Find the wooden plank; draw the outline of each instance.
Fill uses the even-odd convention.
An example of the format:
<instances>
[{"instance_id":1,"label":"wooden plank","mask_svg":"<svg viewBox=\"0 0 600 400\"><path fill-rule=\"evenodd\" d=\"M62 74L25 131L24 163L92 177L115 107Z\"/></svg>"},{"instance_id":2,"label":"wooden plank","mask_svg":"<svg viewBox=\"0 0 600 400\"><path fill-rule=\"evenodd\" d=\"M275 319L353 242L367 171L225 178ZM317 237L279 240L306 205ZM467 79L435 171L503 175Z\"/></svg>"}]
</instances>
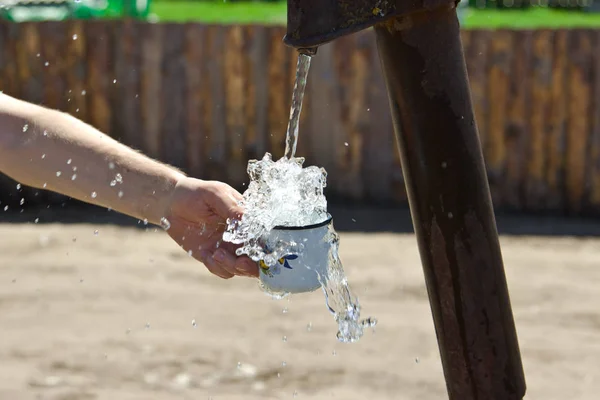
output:
<instances>
[{"instance_id":1,"label":"wooden plank","mask_svg":"<svg viewBox=\"0 0 600 400\"><path fill-rule=\"evenodd\" d=\"M505 30L499 30L493 36L490 45L490 60L488 94L490 103L484 152L487 164L490 186L493 202L496 207L503 207L502 184L506 168L507 152L504 134L508 108L511 66L511 62L513 54L513 44L511 31Z\"/></svg>"},{"instance_id":2,"label":"wooden plank","mask_svg":"<svg viewBox=\"0 0 600 400\"><path fill-rule=\"evenodd\" d=\"M585 192L586 165L588 145L590 137L591 125L591 86L592 42L590 32L583 30L574 30L570 36L568 47L568 60L567 64L568 78L568 114L566 160L566 195L569 212L577 214L582 211Z\"/></svg>"},{"instance_id":3,"label":"wooden plank","mask_svg":"<svg viewBox=\"0 0 600 400\"><path fill-rule=\"evenodd\" d=\"M251 40L247 41L251 60L248 83L248 97L252 100L247 103L247 114L250 127L246 132L245 143L248 152L247 159L259 159L263 157L268 148L269 128L269 81L268 66L270 62L269 55L269 28L262 26L254 26L248 28L252 33Z\"/></svg>"},{"instance_id":4,"label":"wooden plank","mask_svg":"<svg viewBox=\"0 0 600 400\"><path fill-rule=\"evenodd\" d=\"M246 82L248 78L246 74L246 63L250 61L244 56L245 42L244 31L241 26L231 26L227 33L226 39L227 45L224 49L224 68L226 99L226 119L228 143L227 160L226 164L228 175L228 183L236 188L241 188L242 184L246 179L246 168L244 142L244 136L246 128L246 103L248 96L246 89Z\"/></svg>"},{"instance_id":5,"label":"wooden plank","mask_svg":"<svg viewBox=\"0 0 600 400\"><path fill-rule=\"evenodd\" d=\"M70 20L68 24L67 44L66 48L67 58L66 60L67 64L67 85L71 93L69 97L70 101L67 106L67 111L72 115L88 123L87 105L86 58L86 39L83 20Z\"/></svg>"},{"instance_id":6,"label":"wooden plank","mask_svg":"<svg viewBox=\"0 0 600 400\"><path fill-rule=\"evenodd\" d=\"M490 105L487 93L487 89L489 84L488 78L489 60L489 50L492 34L492 32L485 30L462 30L461 33L464 49L475 117L482 147L485 149L486 145L486 139L488 135L488 118Z\"/></svg>"},{"instance_id":7,"label":"wooden plank","mask_svg":"<svg viewBox=\"0 0 600 400\"><path fill-rule=\"evenodd\" d=\"M112 127L115 137L128 146L140 149L143 145L143 132L140 128L142 124L141 117L139 91L140 93L140 68L141 52L138 41L141 24L137 23L130 19L116 21L113 30L115 37L113 52L114 62L114 68L112 90L113 120Z\"/></svg>"},{"instance_id":8,"label":"wooden plank","mask_svg":"<svg viewBox=\"0 0 600 400\"><path fill-rule=\"evenodd\" d=\"M39 23L40 35L43 39L44 43L41 54L44 67L43 82L44 88L43 103L46 107L66 111L68 102L70 95L68 91L66 79L67 71L66 57L67 31L65 24L59 21L46 21Z\"/></svg>"},{"instance_id":9,"label":"wooden plank","mask_svg":"<svg viewBox=\"0 0 600 400\"><path fill-rule=\"evenodd\" d=\"M594 77L592 93L593 107L591 114L592 118L592 132L590 161L588 164L588 173L587 175L591 185L590 190L588 203L590 208L590 213L596 215L600 215L600 30L592 33L594 41L593 46L593 77Z\"/></svg>"},{"instance_id":10,"label":"wooden plank","mask_svg":"<svg viewBox=\"0 0 600 400\"><path fill-rule=\"evenodd\" d=\"M20 98L22 86L19 80L17 65L14 61L17 57L17 47L20 25L12 23L3 24L5 28L5 38L3 55L5 56L4 72L3 77L3 87L2 89L4 93L10 96Z\"/></svg>"},{"instance_id":11,"label":"wooden plank","mask_svg":"<svg viewBox=\"0 0 600 400\"><path fill-rule=\"evenodd\" d=\"M110 90L109 85L112 81L110 50L111 47L108 23L101 21L90 21L85 24L84 32L85 31L88 67L87 74L87 86L86 93L89 123L104 133L110 134L112 115L111 117Z\"/></svg>"},{"instance_id":12,"label":"wooden plank","mask_svg":"<svg viewBox=\"0 0 600 400\"><path fill-rule=\"evenodd\" d=\"M17 51L15 55L15 59L17 68L18 80L21 86L21 99L37 104L43 103L43 83L41 78L43 70L43 62L40 56L41 49L40 36L38 30L38 23L26 22L20 25L18 33L18 38L16 46Z\"/></svg>"},{"instance_id":13,"label":"wooden plank","mask_svg":"<svg viewBox=\"0 0 600 400\"><path fill-rule=\"evenodd\" d=\"M162 160L179 168L185 168L186 164L187 142L185 129L186 111L184 102L186 95L186 83L184 79L186 70L185 63L185 30L183 24L170 23L163 25L164 31L163 55L162 108Z\"/></svg>"},{"instance_id":14,"label":"wooden plank","mask_svg":"<svg viewBox=\"0 0 600 400\"><path fill-rule=\"evenodd\" d=\"M368 78L367 107L366 111L369 119L369 127L363 139L362 170L362 179L365 183L364 192L365 200L373 202L388 202L392 200L392 171L394 163L394 152L397 148L395 140L389 101L377 49L373 41L373 45L363 49L364 56L368 58L371 65Z\"/></svg>"},{"instance_id":15,"label":"wooden plank","mask_svg":"<svg viewBox=\"0 0 600 400\"><path fill-rule=\"evenodd\" d=\"M548 165L546 148L551 128L549 121L552 109L552 68L553 32L549 30L538 30L533 32L533 64L531 80L531 119L529 152L527 157L528 161L526 189L527 208L538 211L546 209L548 193L545 177Z\"/></svg>"},{"instance_id":16,"label":"wooden plank","mask_svg":"<svg viewBox=\"0 0 600 400\"><path fill-rule=\"evenodd\" d=\"M328 184L327 189L328 193L335 194L336 183L339 178L334 156L336 152L335 148L339 123L339 102L336 98L337 96L338 78L334 71L333 47L336 43L334 42L319 47L317 56L313 57L305 96L311 98L309 106L310 119L304 128L304 133L312 135L310 141L311 145L307 155L307 164L325 168L328 174Z\"/></svg>"},{"instance_id":17,"label":"wooden plank","mask_svg":"<svg viewBox=\"0 0 600 400\"><path fill-rule=\"evenodd\" d=\"M209 36L209 43L207 60L208 64L209 92L208 96L212 99L211 106L210 122L211 132L209 136L208 156L209 166L208 170L210 179L214 179L223 181L227 180L226 156L227 154L227 136L226 113L227 113L225 93L224 58L223 50L226 46L226 35L229 28L225 26L211 26L208 28Z\"/></svg>"},{"instance_id":18,"label":"wooden plank","mask_svg":"<svg viewBox=\"0 0 600 400\"><path fill-rule=\"evenodd\" d=\"M370 67L370 59L364 49L373 45L372 32L361 32L356 35L349 36L335 44L336 67L338 78L340 102L341 138L335 144L337 158L336 162L339 173L338 184L336 188L340 194L351 199L357 200L362 196L364 183L360 178L362 163L362 156L363 138L367 135L368 123L367 98Z\"/></svg>"},{"instance_id":19,"label":"wooden plank","mask_svg":"<svg viewBox=\"0 0 600 400\"><path fill-rule=\"evenodd\" d=\"M211 99L203 95L208 84L206 65L207 50L206 52L207 39L206 30L202 24L190 23L185 26L186 36L185 54L186 58L186 75L187 87L186 110L187 156L187 169L190 175L201 179L205 176L207 136L209 127L206 123L209 116L209 111L208 103Z\"/></svg>"},{"instance_id":20,"label":"wooden plank","mask_svg":"<svg viewBox=\"0 0 600 400\"><path fill-rule=\"evenodd\" d=\"M161 153L161 122L162 114L161 110L162 86L162 64L163 28L163 24L142 24L139 28L139 36L141 52L141 58L140 77L141 81L140 90L140 111L142 119L143 144L142 148L145 153L154 158L159 158Z\"/></svg>"},{"instance_id":21,"label":"wooden plank","mask_svg":"<svg viewBox=\"0 0 600 400\"><path fill-rule=\"evenodd\" d=\"M282 38L285 33L285 27L269 27L268 83L268 119L269 123L268 130L268 150L273 155L273 159L279 159L284 155L285 147L285 140L289 117L291 98L291 90L289 86L289 70L288 68L289 58L286 58L287 50L282 43Z\"/></svg>"},{"instance_id":22,"label":"wooden plank","mask_svg":"<svg viewBox=\"0 0 600 400\"><path fill-rule=\"evenodd\" d=\"M546 205L549 210L563 211L566 205L564 185L565 185L566 137L568 87L567 82L567 68L568 48L570 30L557 30L554 35L553 46L551 96L551 112L549 118L549 133L546 145L547 165L546 176L547 198Z\"/></svg>"},{"instance_id":23,"label":"wooden plank","mask_svg":"<svg viewBox=\"0 0 600 400\"><path fill-rule=\"evenodd\" d=\"M532 36L531 31L515 31L513 35L514 51L510 73L510 80L507 109L505 129L506 165L506 173L501 186L502 197L504 201L504 206L513 210L517 210L524 206L524 183L527 178L527 170L528 156L527 151L529 138L531 99L530 85L532 46Z\"/></svg>"}]
</instances>

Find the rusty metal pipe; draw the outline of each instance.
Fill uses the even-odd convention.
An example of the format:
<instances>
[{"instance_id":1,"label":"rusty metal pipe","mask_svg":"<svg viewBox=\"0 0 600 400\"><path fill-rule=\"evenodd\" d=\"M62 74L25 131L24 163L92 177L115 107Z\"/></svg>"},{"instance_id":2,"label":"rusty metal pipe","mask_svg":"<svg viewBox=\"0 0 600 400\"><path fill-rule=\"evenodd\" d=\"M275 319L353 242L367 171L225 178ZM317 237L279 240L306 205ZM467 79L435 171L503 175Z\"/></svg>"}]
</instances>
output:
<instances>
[{"instance_id":1,"label":"rusty metal pipe","mask_svg":"<svg viewBox=\"0 0 600 400\"><path fill-rule=\"evenodd\" d=\"M485 166L473 111L456 10L445 7L434 11L427 11L411 24L393 19L375 26L378 47L386 82L396 135L399 147L411 212L420 252L450 400L520 400L525 396L526 385L505 275Z\"/></svg>"},{"instance_id":2,"label":"rusty metal pipe","mask_svg":"<svg viewBox=\"0 0 600 400\"><path fill-rule=\"evenodd\" d=\"M522 400L526 390L524 374L509 296L485 166L473 111L454 0L288 0L288 30L284 42L302 52L315 51L318 46L341 36L374 26L387 88L413 222L421 256L448 392L450 400Z\"/></svg>"}]
</instances>

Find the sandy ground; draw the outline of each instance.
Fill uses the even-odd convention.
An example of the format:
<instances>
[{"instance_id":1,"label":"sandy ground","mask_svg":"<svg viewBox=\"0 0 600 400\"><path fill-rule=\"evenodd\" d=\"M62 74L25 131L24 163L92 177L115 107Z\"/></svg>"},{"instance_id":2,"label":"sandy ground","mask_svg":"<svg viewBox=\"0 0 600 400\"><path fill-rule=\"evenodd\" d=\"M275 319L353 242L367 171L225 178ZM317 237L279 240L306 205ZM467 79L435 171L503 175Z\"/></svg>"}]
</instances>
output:
<instances>
[{"instance_id":1,"label":"sandy ground","mask_svg":"<svg viewBox=\"0 0 600 400\"><path fill-rule=\"evenodd\" d=\"M414 236L410 234L342 233L341 253L350 282L361 299L364 314L379 318L376 332L368 332L358 344L340 344L335 339L336 327L319 292L274 302L259 291L256 282L248 279L224 281L210 275L168 239L164 233L110 225L12 224L0 225L0 399L214 399L378 399L435 400L447 398L434 332ZM597 399L600 392L600 239L501 237L528 385L527 399L562 400Z\"/></svg>"}]
</instances>

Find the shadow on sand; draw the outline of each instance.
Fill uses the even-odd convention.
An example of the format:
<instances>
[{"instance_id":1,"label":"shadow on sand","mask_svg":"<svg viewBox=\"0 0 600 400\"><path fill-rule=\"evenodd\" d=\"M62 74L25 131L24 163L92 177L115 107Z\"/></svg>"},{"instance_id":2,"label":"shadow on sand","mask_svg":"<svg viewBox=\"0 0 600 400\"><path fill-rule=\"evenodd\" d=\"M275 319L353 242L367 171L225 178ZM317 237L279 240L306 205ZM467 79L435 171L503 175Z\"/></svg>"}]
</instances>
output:
<instances>
[{"instance_id":1,"label":"shadow on sand","mask_svg":"<svg viewBox=\"0 0 600 400\"><path fill-rule=\"evenodd\" d=\"M15 211L0 211L0 223L33 223L37 219L37 223L68 223L72 224L81 223L104 225L109 224L145 228L142 222L106 209L73 201L68 201L60 205L32 208ZM413 228L408 208L395 208L356 206L347 206L332 204L329 211L333 216L336 230L340 232L356 232L379 233L385 232L400 233L413 233ZM498 212L497 221L499 231L501 235L562 236L600 236L600 220L569 217L541 216L525 214L515 214Z\"/></svg>"}]
</instances>

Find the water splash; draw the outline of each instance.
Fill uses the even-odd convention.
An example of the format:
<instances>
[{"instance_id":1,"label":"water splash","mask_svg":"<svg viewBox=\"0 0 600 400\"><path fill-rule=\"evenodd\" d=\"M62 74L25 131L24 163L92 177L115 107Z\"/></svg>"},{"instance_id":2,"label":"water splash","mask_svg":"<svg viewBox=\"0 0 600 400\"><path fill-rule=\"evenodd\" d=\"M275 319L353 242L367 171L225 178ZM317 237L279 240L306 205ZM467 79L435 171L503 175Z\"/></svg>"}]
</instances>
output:
<instances>
[{"instance_id":1,"label":"water splash","mask_svg":"<svg viewBox=\"0 0 600 400\"><path fill-rule=\"evenodd\" d=\"M292 96L292 101L289 121L286 139L285 157L289 159L293 158L295 155L297 146L299 129L299 123L308 74L310 67L312 56L304 54L299 54L297 65L296 78Z\"/></svg>"},{"instance_id":2,"label":"water splash","mask_svg":"<svg viewBox=\"0 0 600 400\"><path fill-rule=\"evenodd\" d=\"M329 243L329 258L328 263L327 276L320 278L328 309L332 314L338 325L338 330L337 337L340 342L349 343L356 342L363 336L365 328L373 327L377 324L377 320L370 317L360 321L361 308L358 298L351 290L344 272L342 264L339 255L339 236L331 223L326 241Z\"/></svg>"}]
</instances>

